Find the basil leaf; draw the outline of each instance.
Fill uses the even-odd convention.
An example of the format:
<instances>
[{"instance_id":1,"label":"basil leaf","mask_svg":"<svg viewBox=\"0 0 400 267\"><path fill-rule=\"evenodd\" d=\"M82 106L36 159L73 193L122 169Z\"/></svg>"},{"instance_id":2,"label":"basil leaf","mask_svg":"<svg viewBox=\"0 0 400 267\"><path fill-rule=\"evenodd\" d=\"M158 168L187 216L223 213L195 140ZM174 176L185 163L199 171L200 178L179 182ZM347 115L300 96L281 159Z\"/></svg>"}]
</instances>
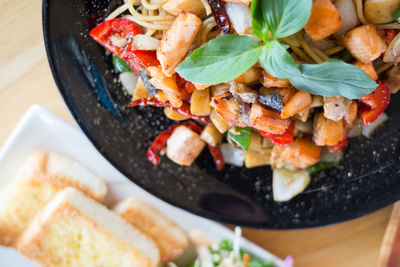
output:
<instances>
[{"instance_id":1,"label":"basil leaf","mask_svg":"<svg viewBox=\"0 0 400 267\"><path fill-rule=\"evenodd\" d=\"M266 44L265 48L263 50L260 58L260 62L265 71L271 75L275 77L284 79L285 78L289 78L291 75L300 74L299 66L295 64L293 59L290 54L286 50L287 46L278 42L274 40Z\"/></svg>"},{"instance_id":2,"label":"basil leaf","mask_svg":"<svg viewBox=\"0 0 400 267\"><path fill-rule=\"evenodd\" d=\"M226 35L212 40L206 44L197 49L176 68L176 72L185 79L195 83L206 84L213 84L220 83L232 80L240 75L254 65L258 60L262 51L262 46L255 40L247 36L233 35Z\"/></svg>"},{"instance_id":3,"label":"basil leaf","mask_svg":"<svg viewBox=\"0 0 400 267\"><path fill-rule=\"evenodd\" d=\"M234 127L234 131L238 132L239 134L232 133L231 131L228 131L228 134L231 139L245 150L247 151L250 144L251 136L251 128L249 127Z\"/></svg>"},{"instance_id":4,"label":"basil leaf","mask_svg":"<svg viewBox=\"0 0 400 267\"><path fill-rule=\"evenodd\" d=\"M125 61L120 58L117 56L113 54L112 57L113 64L115 69L119 72L132 72L132 70Z\"/></svg>"},{"instance_id":5,"label":"basil leaf","mask_svg":"<svg viewBox=\"0 0 400 267\"><path fill-rule=\"evenodd\" d=\"M288 78L294 87L312 94L326 96L336 96L340 95L350 99L358 99L375 90L378 85L361 69L353 65L345 63L343 61L331 59L321 64L314 64L316 65L306 64L300 65L301 75L293 75Z\"/></svg>"},{"instance_id":6,"label":"basil leaf","mask_svg":"<svg viewBox=\"0 0 400 267\"><path fill-rule=\"evenodd\" d=\"M252 19L252 33L254 34L261 39L266 42L268 37L268 27L261 11L261 5L259 0L253 0L250 7Z\"/></svg>"},{"instance_id":7,"label":"basil leaf","mask_svg":"<svg viewBox=\"0 0 400 267\"><path fill-rule=\"evenodd\" d=\"M400 8L398 8L392 13L392 17L397 21L399 21L400 17Z\"/></svg>"},{"instance_id":8,"label":"basil leaf","mask_svg":"<svg viewBox=\"0 0 400 267\"><path fill-rule=\"evenodd\" d=\"M317 163L306 168L306 171L310 174L312 174L322 170L325 169L335 166L338 162L336 161L332 161L334 162L317 162Z\"/></svg>"},{"instance_id":9,"label":"basil leaf","mask_svg":"<svg viewBox=\"0 0 400 267\"><path fill-rule=\"evenodd\" d=\"M269 30L274 38L282 38L290 35L297 32L302 29L307 22L311 14L312 0L252 0L252 6L255 2L259 10L255 19L257 20L257 24L262 25L264 21L268 26ZM260 17L258 13L262 13L263 22L262 22Z\"/></svg>"}]
</instances>

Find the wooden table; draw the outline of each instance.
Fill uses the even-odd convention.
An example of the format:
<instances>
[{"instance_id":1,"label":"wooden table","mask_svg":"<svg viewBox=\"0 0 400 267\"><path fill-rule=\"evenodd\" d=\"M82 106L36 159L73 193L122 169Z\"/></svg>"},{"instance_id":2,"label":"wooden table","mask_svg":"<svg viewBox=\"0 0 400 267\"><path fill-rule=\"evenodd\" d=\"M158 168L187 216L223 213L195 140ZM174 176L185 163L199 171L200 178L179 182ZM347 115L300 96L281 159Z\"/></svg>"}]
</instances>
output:
<instances>
[{"instance_id":1,"label":"wooden table","mask_svg":"<svg viewBox=\"0 0 400 267\"><path fill-rule=\"evenodd\" d=\"M0 145L3 143L25 111L33 104L40 104L69 121L73 121L57 90L48 66L43 43L41 20L41 0L35 0L0 0L2 11L0 15ZM331 226L307 230L283 231L265 231L249 229L245 229L244 235L251 240L280 257L284 257L289 254L295 258L296 266L336 267L375 266L377 261L380 246L392 207L388 207L375 213L353 221Z\"/></svg>"}]
</instances>

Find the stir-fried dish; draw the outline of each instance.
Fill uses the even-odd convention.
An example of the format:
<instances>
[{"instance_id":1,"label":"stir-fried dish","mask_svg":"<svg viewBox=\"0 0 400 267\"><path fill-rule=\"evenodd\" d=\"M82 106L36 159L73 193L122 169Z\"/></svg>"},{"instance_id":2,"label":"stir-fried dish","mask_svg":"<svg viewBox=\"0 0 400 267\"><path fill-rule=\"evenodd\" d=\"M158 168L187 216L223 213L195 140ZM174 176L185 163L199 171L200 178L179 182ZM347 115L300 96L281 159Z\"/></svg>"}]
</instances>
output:
<instances>
[{"instance_id":1,"label":"stir-fried dish","mask_svg":"<svg viewBox=\"0 0 400 267\"><path fill-rule=\"evenodd\" d=\"M170 160L181 165L190 166L206 146L214 158L218 169L222 170L225 164L250 168L270 165L273 169L273 188L275 201L287 201L305 189L310 181L310 174L337 165L349 143L348 139L363 134L368 136L388 118L384 111L390 102L390 96L400 90L400 34L400 0L182 0L125 0L124 4L112 11L105 21L91 31L91 36L113 54L113 62L123 86L132 97L130 107L147 106L162 107L167 118L179 122L159 134L148 150L147 157L156 166L160 161L159 152L165 153Z\"/></svg>"}]
</instances>

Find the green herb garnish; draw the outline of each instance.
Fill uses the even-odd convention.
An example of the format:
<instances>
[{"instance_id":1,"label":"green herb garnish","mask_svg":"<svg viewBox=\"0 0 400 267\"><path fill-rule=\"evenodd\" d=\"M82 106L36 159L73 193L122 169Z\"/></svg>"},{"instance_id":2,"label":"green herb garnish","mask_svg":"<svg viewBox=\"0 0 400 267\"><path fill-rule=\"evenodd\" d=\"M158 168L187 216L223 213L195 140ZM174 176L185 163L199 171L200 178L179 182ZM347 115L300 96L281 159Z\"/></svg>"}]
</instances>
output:
<instances>
[{"instance_id":1,"label":"green herb garnish","mask_svg":"<svg viewBox=\"0 0 400 267\"><path fill-rule=\"evenodd\" d=\"M131 68L130 68L126 62L117 56L113 54L112 57L112 59L115 70L122 73L123 72L132 72Z\"/></svg>"},{"instance_id":2,"label":"green herb garnish","mask_svg":"<svg viewBox=\"0 0 400 267\"><path fill-rule=\"evenodd\" d=\"M234 127L232 130L228 131L228 134L231 139L245 150L247 151L250 144L251 138L251 128L249 127Z\"/></svg>"},{"instance_id":3,"label":"green herb garnish","mask_svg":"<svg viewBox=\"0 0 400 267\"><path fill-rule=\"evenodd\" d=\"M392 17L397 21L399 21L400 17L400 7L398 8L392 13Z\"/></svg>"},{"instance_id":4,"label":"green herb garnish","mask_svg":"<svg viewBox=\"0 0 400 267\"><path fill-rule=\"evenodd\" d=\"M288 78L295 88L317 95L328 96L342 95L350 99L357 99L373 91L378 86L362 69L340 60L329 60L322 64L296 64L291 56L287 51L288 47L279 41L279 38L284 38L301 30L307 22L311 13L312 0L253 0L251 5L252 23L253 33L262 40L262 44L247 36L227 35L214 39L197 49L178 66L176 70L181 76L192 82L203 84L215 84L233 80L252 66L259 60L263 68L270 74L278 78Z\"/></svg>"},{"instance_id":5,"label":"green herb garnish","mask_svg":"<svg viewBox=\"0 0 400 267\"><path fill-rule=\"evenodd\" d=\"M332 161L334 162L317 162L317 163L306 168L306 171L310 174L312 174L321 171L321 170L329 168L334 166L339 162L335 161Z\"/></svg>"}]
</instances>

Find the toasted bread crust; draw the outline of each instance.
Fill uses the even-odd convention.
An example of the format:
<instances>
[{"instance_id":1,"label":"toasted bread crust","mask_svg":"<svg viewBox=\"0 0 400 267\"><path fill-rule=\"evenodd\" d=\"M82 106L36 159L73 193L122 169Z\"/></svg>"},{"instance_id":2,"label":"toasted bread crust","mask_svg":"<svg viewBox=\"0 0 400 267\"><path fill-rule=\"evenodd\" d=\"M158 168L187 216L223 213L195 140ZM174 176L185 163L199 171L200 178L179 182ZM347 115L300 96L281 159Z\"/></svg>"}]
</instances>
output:
<instances>
[{"instance_id":1,"label":"toasted bread crust","mask_svg":"<svg viewBox=\"0 0 400 267\"><path fill-rule=\"evenodd\" d=\"M162 263L166 263L171 261L183 254L189 243L187 235L181 228L150 205L132 197L121 202L114 207L114 210L129 223L154 239L160 250Z\"/></svg>"}]
</instances>

